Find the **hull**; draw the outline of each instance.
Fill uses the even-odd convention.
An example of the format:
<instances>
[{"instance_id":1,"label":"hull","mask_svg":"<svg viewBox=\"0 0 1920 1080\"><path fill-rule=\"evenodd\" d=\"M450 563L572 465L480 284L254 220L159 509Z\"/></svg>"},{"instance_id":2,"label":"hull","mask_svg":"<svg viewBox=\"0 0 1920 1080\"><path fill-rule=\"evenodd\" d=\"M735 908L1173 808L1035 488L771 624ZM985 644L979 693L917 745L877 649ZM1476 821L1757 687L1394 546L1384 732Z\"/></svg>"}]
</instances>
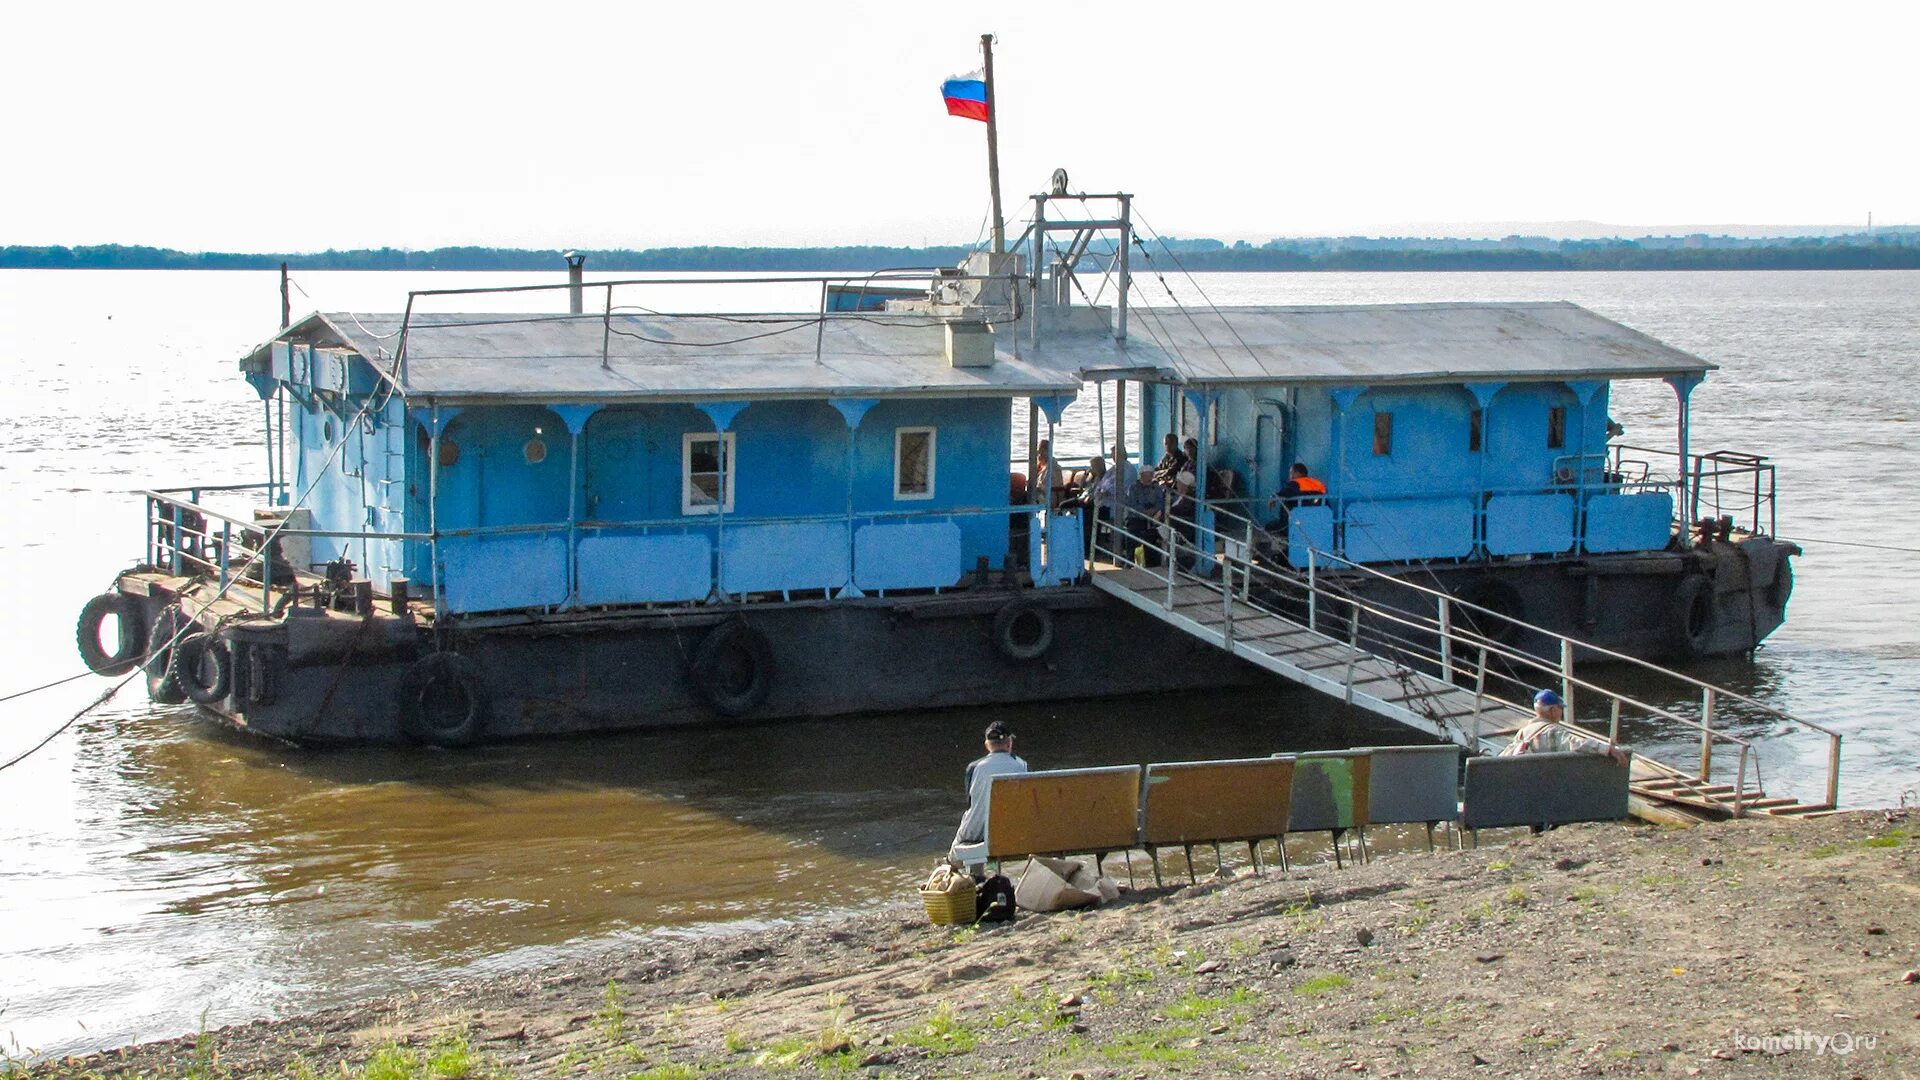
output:
<instances>
[{"instance_id":1,"label":"hull","mask_svg":"<svg viewBox=\"0 0 1920 1080\"><path fill-rule=\"evenodd\" d=\"M1062 700L1256 684L1276 678L1084 585L1047 589L978 589L943 595L514 616L468 621L436 629L413 612L298 609L276 618L223 622L197 601L209 589L158 574L124 574L119 586L149 621L171 603L216 632L231 658L229 685L202 708L240 729L301 744L466 743L629 729ZM1643 659L1743 655L1781 624L1790 592L1793 546L1763 537L1681 551L1573 560L1532 560L1424 569L1414 581L1516 619ZM451 731L410 721L408 708L443 693L439 682L465 679L464 722ZM744 630L755 647L735 650L750 677L742 691L715 690L725 667L707 656ZM1405 610L1416 593L1376 578L1355 576L1345 582L1356 595ZM1503 644L1553 659L1551 638L1506 624L1487 631ZM1009 640L1008 615L1018 608L1034 628L1044 623L1046 641ZM429 654L458 653L461 668L426 672Z\"/></svg>"},{"instance_id":2,"label":"hull","mask_svg":"<svg viewBox=\"0 0 1920 1080\"><path fill-rule=\"evenodd\" d=\"M1403 578L1520 621L1643 660L1683 660L1749 654L1783 623L1793 584L1791 558L1800 552L1795 545L1763 536L1717 542L1685 550L1551 560L1533 560L1429 568ZM1556 660L1558 643L1545 635L1494 619L1483 629L1502 644ZM1349 578L1352 592L1385 606L1408 610L1408 591L1377 579ZM1433 607L1417 613L1433 618Z\"/></svg>"},{"instance_id":3,"label":"hull","mask_svg":"<svg viewBox=\"0 0 1920 1080\"><path fill-rule=\"evenodd\" d=\"M1169 627L1117 606L1090 587L1072 586L1049 590L715 607L703 609L492 620L445 631L448 648L473 662L487 699L485 724L467 742L725 722L758 722L859 713L1031 702L1245 685L1270 677ZM203 708L231 724L254 733L303 744L370 744L424 741L403 722L401 701L415 686L407 677L431 649L434 630L383 610L367 617L341 612L302 612L258 628L232 626L219 630L234 659L231 692ZM694 670L704 642L727 626L750 626L768 645L765 698L746 709L716 707ZM997 619L1013 603L1046 611L1051 642L1031 659L1010 656L998 637ZM142 596L150 617L174 598L163 589L141 588L122 588Z\"/></svg>"}]
</instances>

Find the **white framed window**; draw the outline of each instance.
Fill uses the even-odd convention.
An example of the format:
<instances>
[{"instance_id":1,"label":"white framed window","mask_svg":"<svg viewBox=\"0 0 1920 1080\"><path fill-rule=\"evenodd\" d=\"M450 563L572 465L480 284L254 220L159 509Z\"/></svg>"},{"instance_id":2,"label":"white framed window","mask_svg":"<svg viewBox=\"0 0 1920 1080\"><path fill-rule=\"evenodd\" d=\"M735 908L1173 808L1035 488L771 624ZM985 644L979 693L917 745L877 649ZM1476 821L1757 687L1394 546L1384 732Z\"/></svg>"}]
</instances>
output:
<instances>
[{"instance_id":1,"label":"white framed window","mask_svg":"<svg viewBox=\"0 0 1920 1080\"><path fill-rule=\"evenodd\" d=\"M735 449L735 433L714 433L688 432L683 437L682 514L713 514L734 509L735 486L732 466Z\"/></svg>"},{"instance_id":2,"label":"white framed window","mask_svg":"<svg viewBox=\"0 0 1920 1080\"><path fill-rule=\"evenodd\" d=\"M904 427L896 429L894 463L894 496L896 500L914 500L933 499L935 491L936 444L936 429L932 427Z\"/></svg>"}]
</instances>

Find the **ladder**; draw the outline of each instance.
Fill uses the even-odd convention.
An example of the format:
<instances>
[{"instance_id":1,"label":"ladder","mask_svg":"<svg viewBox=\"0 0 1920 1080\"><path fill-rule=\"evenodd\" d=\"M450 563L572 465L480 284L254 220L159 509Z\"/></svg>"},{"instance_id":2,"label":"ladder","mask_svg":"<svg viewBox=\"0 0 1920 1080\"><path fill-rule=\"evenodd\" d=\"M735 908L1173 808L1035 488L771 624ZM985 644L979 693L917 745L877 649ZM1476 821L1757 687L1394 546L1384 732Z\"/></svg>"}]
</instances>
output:
<instances>
[{"instance_id":1,"label":"ladder","mask_svg":"<svg viewBox=\"0 0 1920 1080\"><path fill-rule=\"evenodd\" d=\"M1787 817L1832 812L1837 802L1839 734L1725 689L1528 624L1518 624L1558 641L1560 664L1503 645L1483 632L1506 616L1458 601L1449 595L1321 554L1302 575L1255 562L1245 541L1206 545L1210 527L1196 528L1203 545L1221 549L1212 555L1174 540L1176 550L1104 523L1088 573L1093 587L1168 625L1288 680L1477 753L1498 754L1533 717L1532 709L1488 688L1488 680L1524 687L1516 671L1559 689L1568 701L1568 733L1627 750L1618 733L1623 711L1696 730L1701 736L1701 758L1694 769L1633 753L1629 796L1636 816L1662 821L1706 820L1755 814ZM1814 803L1766 794L1761 785L1754 747L1745 739L1712 727L1711 710L1718 699L1738 699L1830 738L1828 800ZM1701 720L1639 701L1573 675L1575 649L1632 663L1704 690ZM1419 602L1391 606L1360 599L1316 571L1321 559L1413 591L1401 599ZM1603 731L1572 722L1574 698L1608 702L1609 724ZM1714 748L1727 746L1738 753L1733 782L1715 781ZM1155 553L1159 566L1142 565L1120 551ZM1436 609L1432 618L1417 613L1423 603Z\"/></svg>"}]
</instances>

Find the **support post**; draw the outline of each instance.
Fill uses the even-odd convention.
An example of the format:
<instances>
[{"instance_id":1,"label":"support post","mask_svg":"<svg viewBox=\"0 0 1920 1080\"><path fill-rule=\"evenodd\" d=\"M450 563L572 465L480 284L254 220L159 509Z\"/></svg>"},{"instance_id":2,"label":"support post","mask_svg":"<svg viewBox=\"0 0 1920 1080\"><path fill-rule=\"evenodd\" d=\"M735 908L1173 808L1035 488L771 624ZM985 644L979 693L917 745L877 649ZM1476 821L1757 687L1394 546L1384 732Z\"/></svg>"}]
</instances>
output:
<instances>
[{"instance_id":1,"label":"support post","mask_svg":"<svg viewBox=\"0 0 1920 1080\"><path fill-rule=\"evenodd\" d=\"M993 255L1005 254L1005 232L1001 201L997 144L997 109L992 49L993 35L989 33L981 36L987 120L988 165L991 197Z\"/></svg>"},{"instance_id":2,"label":"support post","mask_svg":"<svg viewBox=\"0 0 1920 1080\"><path fill-rule=\"evenodd\" d=\"M1733 800L1733 816L1737 818L1744 817L1744 786L1747 769L1747 763L1750 747L1743 742L1740 747Z\"/></svg>"},{"instance_id":3,"label":"support post","mask_svg":"<svg viewBox=\"0 0 1920 1080\"><path fill-rule=\"evenodd\" d=\"M1830 736L1826 805L1830 808L1838 808L1839 777L1842 735L1833 732Z\"/></svg>"},{"instance_id":4,"label":"support post","mask_svg":"<svg viewBox=\"0 0 1920 1080\"><path fill-rule=\"evenodd\" d=\"M1577 718L1574 693L1574 649L1572 640L1562 637L1560 643L1560 670L1561 694L1564 704L1564 715L1567 722L1574 722Z\"/></svg>"},{"instance_id":5,"label":"support post","mask_svg":"<svg viewBox=\"0 0 1920 1080\"><path fill-rule=\"evenodd\" d=\"M289 264L284 261L280 264L281 329L284 330L290 327L290 287Z\"/></svg>"},{"instance_id":6,"label":"support post","mask_svg":"<svg viewBox=\"0 0 1920 1080\"><path fill-rule=\"evenodd\" d=\"M1619 743L1619 730L1621 714L1621 701L1616 695L1611 701L1609 731L1609 751L1616 749Z\"/></svg>"},{"instance_id":7,"label":"support post","mask_svg":"<svg viewBox=\"0 0 1920 1080\"><path fill-rule=\"evenodd\" d=\"M1315 550L1311 545L1307 545L1307 624L1308 630L1317 632L1317 580Z\"/></svg>"},{"instance_id":8,"label":"support post","mask_svg":"<svg viewBox=\"0 0 1920 1080\"><path fill-rule=\"evenodd\" d=\"M1442 680L1451 684L1454 672L1452 650L1451 605L1449 596L1442 595L1437 598L1438 609L1439 647Z\"/></svg>"},{"instance_id":9,"label":"support post","mask_svg":"<svg viewBox=\"0 0 1920 1080\"><path fill-rule=\"evenodd\" d=\"M1717 696L1714 688L1710 686L1702 690L1702 712L1699 778L1703 781L1709 781L1711 777L1712 757L1712 730L1715 705Z\"/></svg>"},{"instance_id":10,"label":"support post","mask_svg":"<svg viewBox=\"0 0 1920 1080\"><path fill-rule=\"evenodd\" d=\"M1130 221L1131 209L1131 196L1122 194L1120 198L1121 235L1118 256L1118 293L1116 303L1115 339L1122 342L1126 341L1128 330L1128 307L1130 296L1130 251L1132 240L1132 233ZM1143 443L1143 460L1145 448Z\"/></svg>"}]
</instances>

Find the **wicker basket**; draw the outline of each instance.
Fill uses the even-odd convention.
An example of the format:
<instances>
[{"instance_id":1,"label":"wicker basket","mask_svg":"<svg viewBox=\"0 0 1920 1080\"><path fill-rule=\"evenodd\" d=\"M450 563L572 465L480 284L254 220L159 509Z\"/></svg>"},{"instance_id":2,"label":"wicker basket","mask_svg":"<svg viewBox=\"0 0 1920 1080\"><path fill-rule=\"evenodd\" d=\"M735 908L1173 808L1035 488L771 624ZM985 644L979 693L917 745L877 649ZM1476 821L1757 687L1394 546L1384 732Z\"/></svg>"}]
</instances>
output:
<instances>
[{"instance_id":1,"label":"wicker basket","mask_svg":"<svg viewBox=\"0 0 1920 1080\"><path fill-rule=\"evenodd\" d=\"M971 888L950 892L934 891L922 888L919 893L931 923L938 925L971 925L976 919L978 902L976 891Z\"/></svg>"}]
</instances>

